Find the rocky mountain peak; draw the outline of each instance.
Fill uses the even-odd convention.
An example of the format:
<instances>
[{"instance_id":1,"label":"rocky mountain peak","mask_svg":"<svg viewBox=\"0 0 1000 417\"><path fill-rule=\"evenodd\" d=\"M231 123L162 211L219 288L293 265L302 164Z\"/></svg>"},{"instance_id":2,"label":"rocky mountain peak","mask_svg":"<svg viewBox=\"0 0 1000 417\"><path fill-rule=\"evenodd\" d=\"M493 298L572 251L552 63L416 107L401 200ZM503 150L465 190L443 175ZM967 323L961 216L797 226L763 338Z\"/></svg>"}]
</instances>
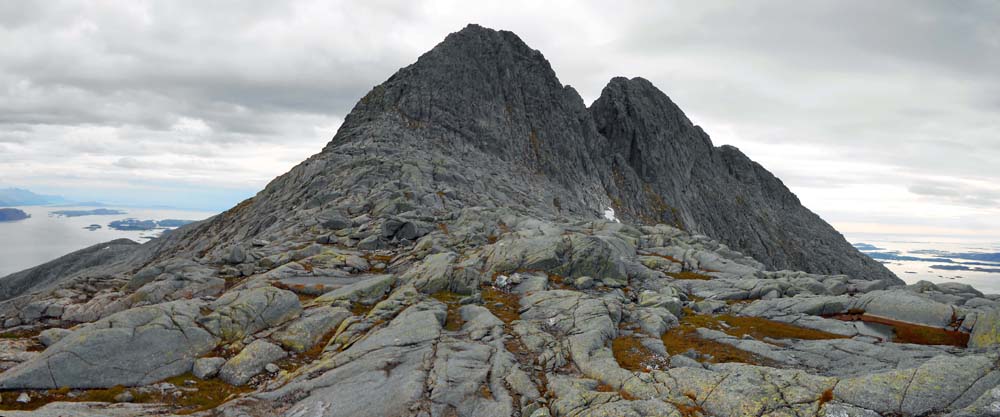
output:
<instances>
[{"instance_id":1,"label":"rocky mountain peak","mask_svg":"<svg viewBox=\"0 0 1000 417\"><path fill-rule=\"evenodd\" d=\"M325 149L276 179L255 196L221 214L142 245L118 241L106 242L0 280L0 415L15 417L42 415L200 415L357 417L408 416L564 416L993 415L1000 381L1000 295L987 295L961 283L905 285L880 265L857 252L828 224L804 207L778 179L733 146L716 146L666 95L644 79L615 78L588 110L574 90L561 85L542 56L510 33L470 25L364 96Z\"/></svg>"}]
</instances>

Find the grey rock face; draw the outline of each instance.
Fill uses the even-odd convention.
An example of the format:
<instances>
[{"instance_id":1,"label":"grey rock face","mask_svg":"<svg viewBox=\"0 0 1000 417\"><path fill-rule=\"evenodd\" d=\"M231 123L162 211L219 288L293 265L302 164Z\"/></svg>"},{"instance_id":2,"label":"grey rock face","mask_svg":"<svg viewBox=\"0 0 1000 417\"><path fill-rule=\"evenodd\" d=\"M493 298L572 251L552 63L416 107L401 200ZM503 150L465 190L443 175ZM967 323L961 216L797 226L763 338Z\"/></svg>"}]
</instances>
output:
<instances>
[{"instance_id":1,"label":"grey rock face","mask_svg":"<svg viewBox=\"0 0 1000 417\"><path fill-rule=\"evenodd\" d=\"M211 307L214 311L209 315L199 318L198 322L212 333L225 341L235 341L261 330L277 326L298 316L302 310L298 297L292 292L271 287L263 287L247 290L230 292L214 302Z\"/></svg>"},{"instance_id":2,"label":"grey rock face","mask_svg":"<svg viewBox=\"0 0 1000 417\"><path fill-rule=\"evenodd\" d=\"M212 357L208 358L201 358L195 361L193 366L192 373L195 377L202 379L207 379L215 376L226 362L226 359L221 357Z\"/></svg>"},{"instance_id":3,"label":"grey rock face","mask_svg":"<svg viewBox=\"0 0 1000 417\"><path fill-rule=\"evenodd\" d=\"M247 346L238 354L226 362L219 371L219 378L228 383L237 386L246 384L250 379L265 370L266 365L283 358L288 355L281 348L273 344L263 340L256 340Z\"/></svg>"},{"instance_id":4,"label":"grey rock face","mask_svg":"<svg viewBox=\"0 0 1000 417\"><path fill-rule=\"evenodd\" d=\"M119 385L131 386L148 384L190 371L195 360L215 347L219 340L194 323L202 303L188 301L179 301L124 311L84 327L63 338L31 360L0 374L0 388L7 389L104 388Z\"/></svg>"},{"instance_id":5,"label":"grey rock face","mask_svg":"<svg viewBox=\"0 0 1000 417\"><path fill-rule=\"evenodd\" d=\"M429 231L422 220L401 218L400 214L423 210L453 212L473 206L505 207L547 218L566 216L598 218L613 205L624 219L637 222L678 224L694 232L706 234L771 266L825 274L847 274L856 279L900 282L887 269L857 251L824 221L803 207L779 180L731 147L713 148L707 135L689 121L664 94L644 80L614 79L589 110L574 89L562 85L543 56L511 33L472 26L451 35L417 61L372 90L354 107L332 141L319 153L272 182L266 189L237 208L159 243L160 253L213 246L211 257L230 259L229 245L286 234L289 226L330 220L358 249L373 250L418 238ZM351 230L343 217L363 214L385 219L375 228Z\"/></svg>"},{"instance_id":6,"label":"grey rock face","mask_svg":"<svg viewBox=\"0 0 1000 417\"><path fill-rule=\"evenodd\" d=\"M621 172L631 169L636 176L624 176L616 192L622 214L634 218L652 218L660 222L679 225L693 232L706 234L761 261L771 269L792 269L824 274L844 274L867 280L884 279L901 283L888 269L854 249L836 230L802 205L780 180L732 146L713 147L709 136L699 127L694 125L664 93L642 78L618 78L611 80L589 110L600 133L610 141L615 156L613 168Z\"/></svg>"},{"instance_id":7,"label":"grey rock face","mask_svg":"<svg viewBox=\"0 0 1000 417\"><path fill-rule=\"evenodd\" d=\"M317 344L324 335L337 328L343 320L352 315L348 311L342 308L322 307L307 312L305 316L293 322L284 329L276 333L273 338L281 343L286 348L299 352L307 350Z\"/></svg>"}]
</instances>

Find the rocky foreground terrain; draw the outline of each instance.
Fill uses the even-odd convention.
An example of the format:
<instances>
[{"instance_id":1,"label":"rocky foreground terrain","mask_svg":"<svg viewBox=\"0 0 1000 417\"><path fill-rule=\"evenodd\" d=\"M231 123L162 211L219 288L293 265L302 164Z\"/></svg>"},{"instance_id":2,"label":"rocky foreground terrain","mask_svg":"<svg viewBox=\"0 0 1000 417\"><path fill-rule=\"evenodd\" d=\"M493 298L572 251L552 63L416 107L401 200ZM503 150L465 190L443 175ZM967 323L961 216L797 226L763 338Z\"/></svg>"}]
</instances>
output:
<instances>
[{"instance_id":1,"label":"rocky foreground terrain","mask_svg":"<svg viewBox=\"0 0 1000 417\"><path fill-rule=\"evenodd\" d=\"M95 246L0 280L0 416L84 416L197 415L208 416L972 416L1000 415L1000 298L957 283L908 285L849 246L835 230L805 208L775 177L731 147L716 148L660 91L642 79L615 79L589 109L570 87L562 86L543 57L512 34L469 25L363 97L326 148L233 209L143 245L118 240Z\"/></svg>"}]
</instances>

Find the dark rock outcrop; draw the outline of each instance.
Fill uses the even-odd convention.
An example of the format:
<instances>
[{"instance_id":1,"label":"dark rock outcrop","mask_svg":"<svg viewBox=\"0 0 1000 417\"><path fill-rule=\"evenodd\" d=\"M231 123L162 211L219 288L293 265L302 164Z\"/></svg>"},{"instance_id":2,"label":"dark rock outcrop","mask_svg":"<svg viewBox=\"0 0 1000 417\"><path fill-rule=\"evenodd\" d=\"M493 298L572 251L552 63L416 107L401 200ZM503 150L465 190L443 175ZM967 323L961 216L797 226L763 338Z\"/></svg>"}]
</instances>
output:
<instances>
[{"instance_id":1,"label":"dark rock outcrop","mask_svg":"<svg viewBox=\"0 0 1000 417\"><path fill-rule=\"evenodd\" d=\"M667 96L644 78L618 78L612 80L589 109L600 133L609 140L614 151L616 176L624 183L616 201L626 216L674 224L693 232L705 234L753 257L772 269L793 269L822 274L846 274L857 278L898 280L882 265L857 251L835 229L802 205L796 196L776 177L732 146L714 147L708 135L699 127L693 124ZM629 168L636 174L634 178L618 173ZM638 183L627 183L629 178L637 179Z\"/></svg>"},{"instance_id":2,"label":"dark rock outcrop","mask_svg":"<svg viewBox=\"0 0 1000 417\"><path fill-rule=\"evenodd\" d=\"M692 123L670 99L645 80L615 78L589 110L572 87L562 85L541 53L528 47L515 34L469 25L362 97L325 149L277 179L254 198L202 225L189 239L161 242L176 251L178 243L190 250L223 252L222 242L279 237L305 225L336 218L341 228L345 218L369 212L375 216L389 216L417 209L432 213L445 213L472 206L505 207L543 217L597 217L612 207L626 220L650 224L663 222L708 235L751 255L773 269L792 269L901 283L889 270L857 251L828 224L800 204L797 198L774 176L731 146L713 147L708 135ZM367 248L379 247L377 236L363 244Z\"/></svg>"}]
</instances>

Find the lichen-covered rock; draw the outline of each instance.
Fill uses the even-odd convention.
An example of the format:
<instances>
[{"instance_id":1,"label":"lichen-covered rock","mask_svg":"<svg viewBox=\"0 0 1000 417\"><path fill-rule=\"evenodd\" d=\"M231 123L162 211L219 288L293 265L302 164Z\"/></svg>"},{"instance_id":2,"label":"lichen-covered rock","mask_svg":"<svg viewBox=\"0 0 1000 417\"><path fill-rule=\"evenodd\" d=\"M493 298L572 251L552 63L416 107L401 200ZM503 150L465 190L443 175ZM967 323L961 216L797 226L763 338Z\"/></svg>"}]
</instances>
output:
<instances>
[{"instance_id":1,"label":"lichen-covered rock","mask_svg":"<svg viewBox=\"0 0 1000 417\"><path fill-rule=\"evenodd\" d=\"M230 292L214 302L209 306L213 311L209 314L198 319L199 324L216 336L226 341L235 341L264 329L278 326L298 316L303 311L298 297L292 292L272 287L261 287L257 288Z\"/></svg>"},{"instance_id":2,"label":"lichen-covered rock","mask_svg":"<svg viewBox=\"0 0 1000 417\"><path fill-rule=\"evenodd\" d=\"M369 305L374 303L383 298L391 289L397 278L392 275L385 274L383 275L375 275L364 277L359 281L353 284L345 286L324 294L312 301L314 305L328 305L341 300Z\"/></svg>"},{"instance_id":3,"label":"lichen-covered rock","mask_svg":"<svg viewBox=\"0 0 1000 417\"><path fill-rule=\"evenodd\" d=\"M321 307L306 311L303 317L294 321L282 330L274 334L272 338L277 341L285 348L298 352L306 351L319 343L322 337L338 327L342 321L352 314L343 308L327 307Z\"/></svg>"},{"instance_id":4,"label":"lichen-covered rock","mask_svg":"<svg viewBox=\"0 0 1000 417\"><path fill-rule=\"evenodd\" d=\"M978 313L975 321L975 325L970 336L969 343L969 347L976 348L992 348L1000 346L1000 312L994 310L983 313Z\"/></svg>"},{"instance_id":5,"label":"lichen-covered rock","mask_svg":"<svg viewBox=\"0 0 1000 417\"><path fill-rule=\"evenodd\" d=\"M269 364L287 356L287 353L279 347L264 340L256 340L248 345L237 355L225 362L218 374L220 379L232 385L238 386L246 384L251 378L264 371L265 367Z\"/></svg>"},{"instance_id":6,"label":"lichen-covered rock","mask_svg":"<svg viewBox=\"0 0 1000 417\"><path fill-rule=\"evenodd\" d=\"M0 389L51 389L63 387L78 388L104 388L119 385L131 386L148 384L190 371L195 359L215 348L219 339L197 325L195 321L203 304L196 301L178 301L127 310L76 330L65 336L36 357L0 375Z\"/></svg>"},{"instance_id":7,"label":"lichen-covered rock","mask_svg":"<svg viewBox=\"0 0 1000 417\"><path fill-rule=\"evenodd\" d=\"M210 357L208 358L201 358L196 360L193 365L192 374L199 379L206 379L211 378L218 374L223 365L227 362L225 358L219 357Z\"/></svg>"}]
</instances>

